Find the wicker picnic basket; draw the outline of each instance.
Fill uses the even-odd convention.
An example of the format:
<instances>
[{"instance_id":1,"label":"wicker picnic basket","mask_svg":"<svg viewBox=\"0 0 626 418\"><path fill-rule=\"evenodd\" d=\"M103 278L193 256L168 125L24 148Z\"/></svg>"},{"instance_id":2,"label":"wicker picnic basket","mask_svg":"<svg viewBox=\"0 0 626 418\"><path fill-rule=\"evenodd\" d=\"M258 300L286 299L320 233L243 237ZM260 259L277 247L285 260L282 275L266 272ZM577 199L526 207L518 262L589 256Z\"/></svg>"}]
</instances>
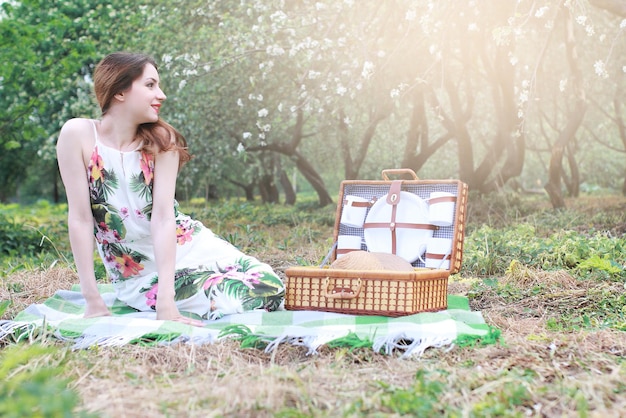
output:
<instances>
[{"instance_id":1,"label":"wicker picnic basket","mask_svg":"<svg viewBox=\"0 0 626 418\"><path fill-rule=\"evenodd\" d=\"M315 310L350 314L398 316L446 309L448 280L450 274L456 273L461 269L466 216L468 188L466 184L458 180L420 180L411 169L391 169L382 171L382 180L346 180L341 183L334 228L334 244L321 267L291 267L287 269L285 308L289 310ZM330 268L327 264L350 252L360 250L392 253L403 257L414 267L413 271L402 271ZM433 225L423 211L440 202L448 203L450 222ZM437 240L449 241L449 250L444 254L430 254L425 243ZM348 212L356 209L360 211L356 222L346 221ZM342 238L358 243L350 248L342 248L339 244ZM402 176L411 178L390 180L390 176ZM440 260L440 264L433 267L432 260ZM432 202L426 207L422 207L427 201Z\"/></svg>"}]
</instances>

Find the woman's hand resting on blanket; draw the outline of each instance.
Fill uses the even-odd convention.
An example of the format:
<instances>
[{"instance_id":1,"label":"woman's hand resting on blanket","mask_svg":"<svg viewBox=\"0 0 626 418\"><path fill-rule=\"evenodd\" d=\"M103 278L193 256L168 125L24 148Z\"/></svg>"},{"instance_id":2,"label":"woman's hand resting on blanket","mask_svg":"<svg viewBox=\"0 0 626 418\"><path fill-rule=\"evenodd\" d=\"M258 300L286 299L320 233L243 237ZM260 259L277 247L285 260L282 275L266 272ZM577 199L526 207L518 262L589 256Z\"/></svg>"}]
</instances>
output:
<instances>
[{"instance_id":1,"label":"woman's hand resting on blanket","mask_svg":"<svg viewBox=\"0 0 626 418\"><path fill-rule=\"evenodd\" d=\"M183 323L189 325L201 327L205 324L201 321L186 317L181 315L174 301L163 301L159 302L157 298L157 304L156 308L157 314L157 320L168 320Z\"/></svg>"},{"instance_id":2,"label":"woman's hand resting on blanket","mask_svg":"<svg viewBox=\"0 0 626 418\"><path fill-rule=\"evenodd\" d=\"M102 297L97 297L92 300L86 299L86 305L84 315L85 318L90 318L104 316L111 316L111 313L105 303Z\"/></svg>"}]
</instances>

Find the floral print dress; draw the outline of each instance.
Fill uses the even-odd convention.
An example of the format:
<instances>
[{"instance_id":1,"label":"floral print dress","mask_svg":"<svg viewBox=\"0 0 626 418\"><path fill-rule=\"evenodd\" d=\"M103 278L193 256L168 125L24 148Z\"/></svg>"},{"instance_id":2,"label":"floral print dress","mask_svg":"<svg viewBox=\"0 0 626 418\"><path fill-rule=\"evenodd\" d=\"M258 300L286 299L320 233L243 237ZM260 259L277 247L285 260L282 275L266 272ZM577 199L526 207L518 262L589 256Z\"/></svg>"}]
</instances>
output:
<instances>
[{"instance_id":1,"label":"floral print dress","mask_svg":"<svg viewBox=\"0 0 626 418\"><path fill-rule=\"evenodd\" d=\"M152 236L150 230L154 160L152 155L140 151L122 152L102 144L99 140L96 132L96 141L87 171L97 248L111 281L115 287L118 299L139 311L155 310L158 285L157 266L155 262ZM175 298L179 311L192 313L207 319L218 319L224 315L259 309L270 311L283 308L284 284L270 266L244 254L228 242L218 237L201 223L180 212L176 200L172 204L176 215L177 249L176 253Z\"/></svg>"}]
</instances>

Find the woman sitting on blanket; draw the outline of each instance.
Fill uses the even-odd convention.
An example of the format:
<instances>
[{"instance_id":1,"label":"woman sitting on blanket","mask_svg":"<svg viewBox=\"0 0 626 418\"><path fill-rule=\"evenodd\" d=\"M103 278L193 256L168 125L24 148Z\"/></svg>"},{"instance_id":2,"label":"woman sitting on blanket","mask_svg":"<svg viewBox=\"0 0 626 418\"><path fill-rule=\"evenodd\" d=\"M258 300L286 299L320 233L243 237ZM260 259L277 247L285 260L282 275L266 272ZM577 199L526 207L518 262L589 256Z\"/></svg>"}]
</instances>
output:
<instances>
[{"instance_id":1,"label":"woman sitting on blanket","mask_svg":"<svg viewBox=\"0 0 626 418\"><path fill-rule=\"evenodd\" d=\"M201 326L203 322L184 316L180 312L193 313L203 318L216 319L228 314L260 309L270 311L283 308L284 284L270 266L242 253L232 245L216 236L202 224L181 213L175 200L175 185L178 171L190 158L184 137L174 128L159 118L159 110L166 97L159 84L159 75L154 60L144 54L113 53L99 62L94 73L94 90L103 115L99 120L77 118L67 121L62 128L57 145L58 162L68 201L68 225L70 241L83 295L86 300L85 317L111 315L97 289L94 268L94 235L97 248L119 300L140 311L155 310L157 319L170 320Z\"/></svg>"}]
</instances>

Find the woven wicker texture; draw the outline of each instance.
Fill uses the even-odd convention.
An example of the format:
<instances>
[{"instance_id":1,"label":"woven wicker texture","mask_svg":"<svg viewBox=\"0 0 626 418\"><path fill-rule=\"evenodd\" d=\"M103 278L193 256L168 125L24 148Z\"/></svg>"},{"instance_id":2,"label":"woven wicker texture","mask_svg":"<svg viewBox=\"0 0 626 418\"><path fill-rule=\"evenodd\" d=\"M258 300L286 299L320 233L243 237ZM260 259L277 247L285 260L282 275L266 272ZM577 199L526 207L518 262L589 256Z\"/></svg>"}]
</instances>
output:
<instances>
[{"instance_id":1,"label":"woven wicker texture","mask_svg":"<svg viewBox=\"0 0 626 418\"><path fill-rule=\"evenodd\" d=\"M447 286L450 271L423 269L410 272L364 271L310 268L304 267L293 267L286 270L288 278L286 290L285 308L289 310L318 310L351 314L394 316L400 316L430 311L437 311L447 308Z\"/></svg>"}]
</instances>

